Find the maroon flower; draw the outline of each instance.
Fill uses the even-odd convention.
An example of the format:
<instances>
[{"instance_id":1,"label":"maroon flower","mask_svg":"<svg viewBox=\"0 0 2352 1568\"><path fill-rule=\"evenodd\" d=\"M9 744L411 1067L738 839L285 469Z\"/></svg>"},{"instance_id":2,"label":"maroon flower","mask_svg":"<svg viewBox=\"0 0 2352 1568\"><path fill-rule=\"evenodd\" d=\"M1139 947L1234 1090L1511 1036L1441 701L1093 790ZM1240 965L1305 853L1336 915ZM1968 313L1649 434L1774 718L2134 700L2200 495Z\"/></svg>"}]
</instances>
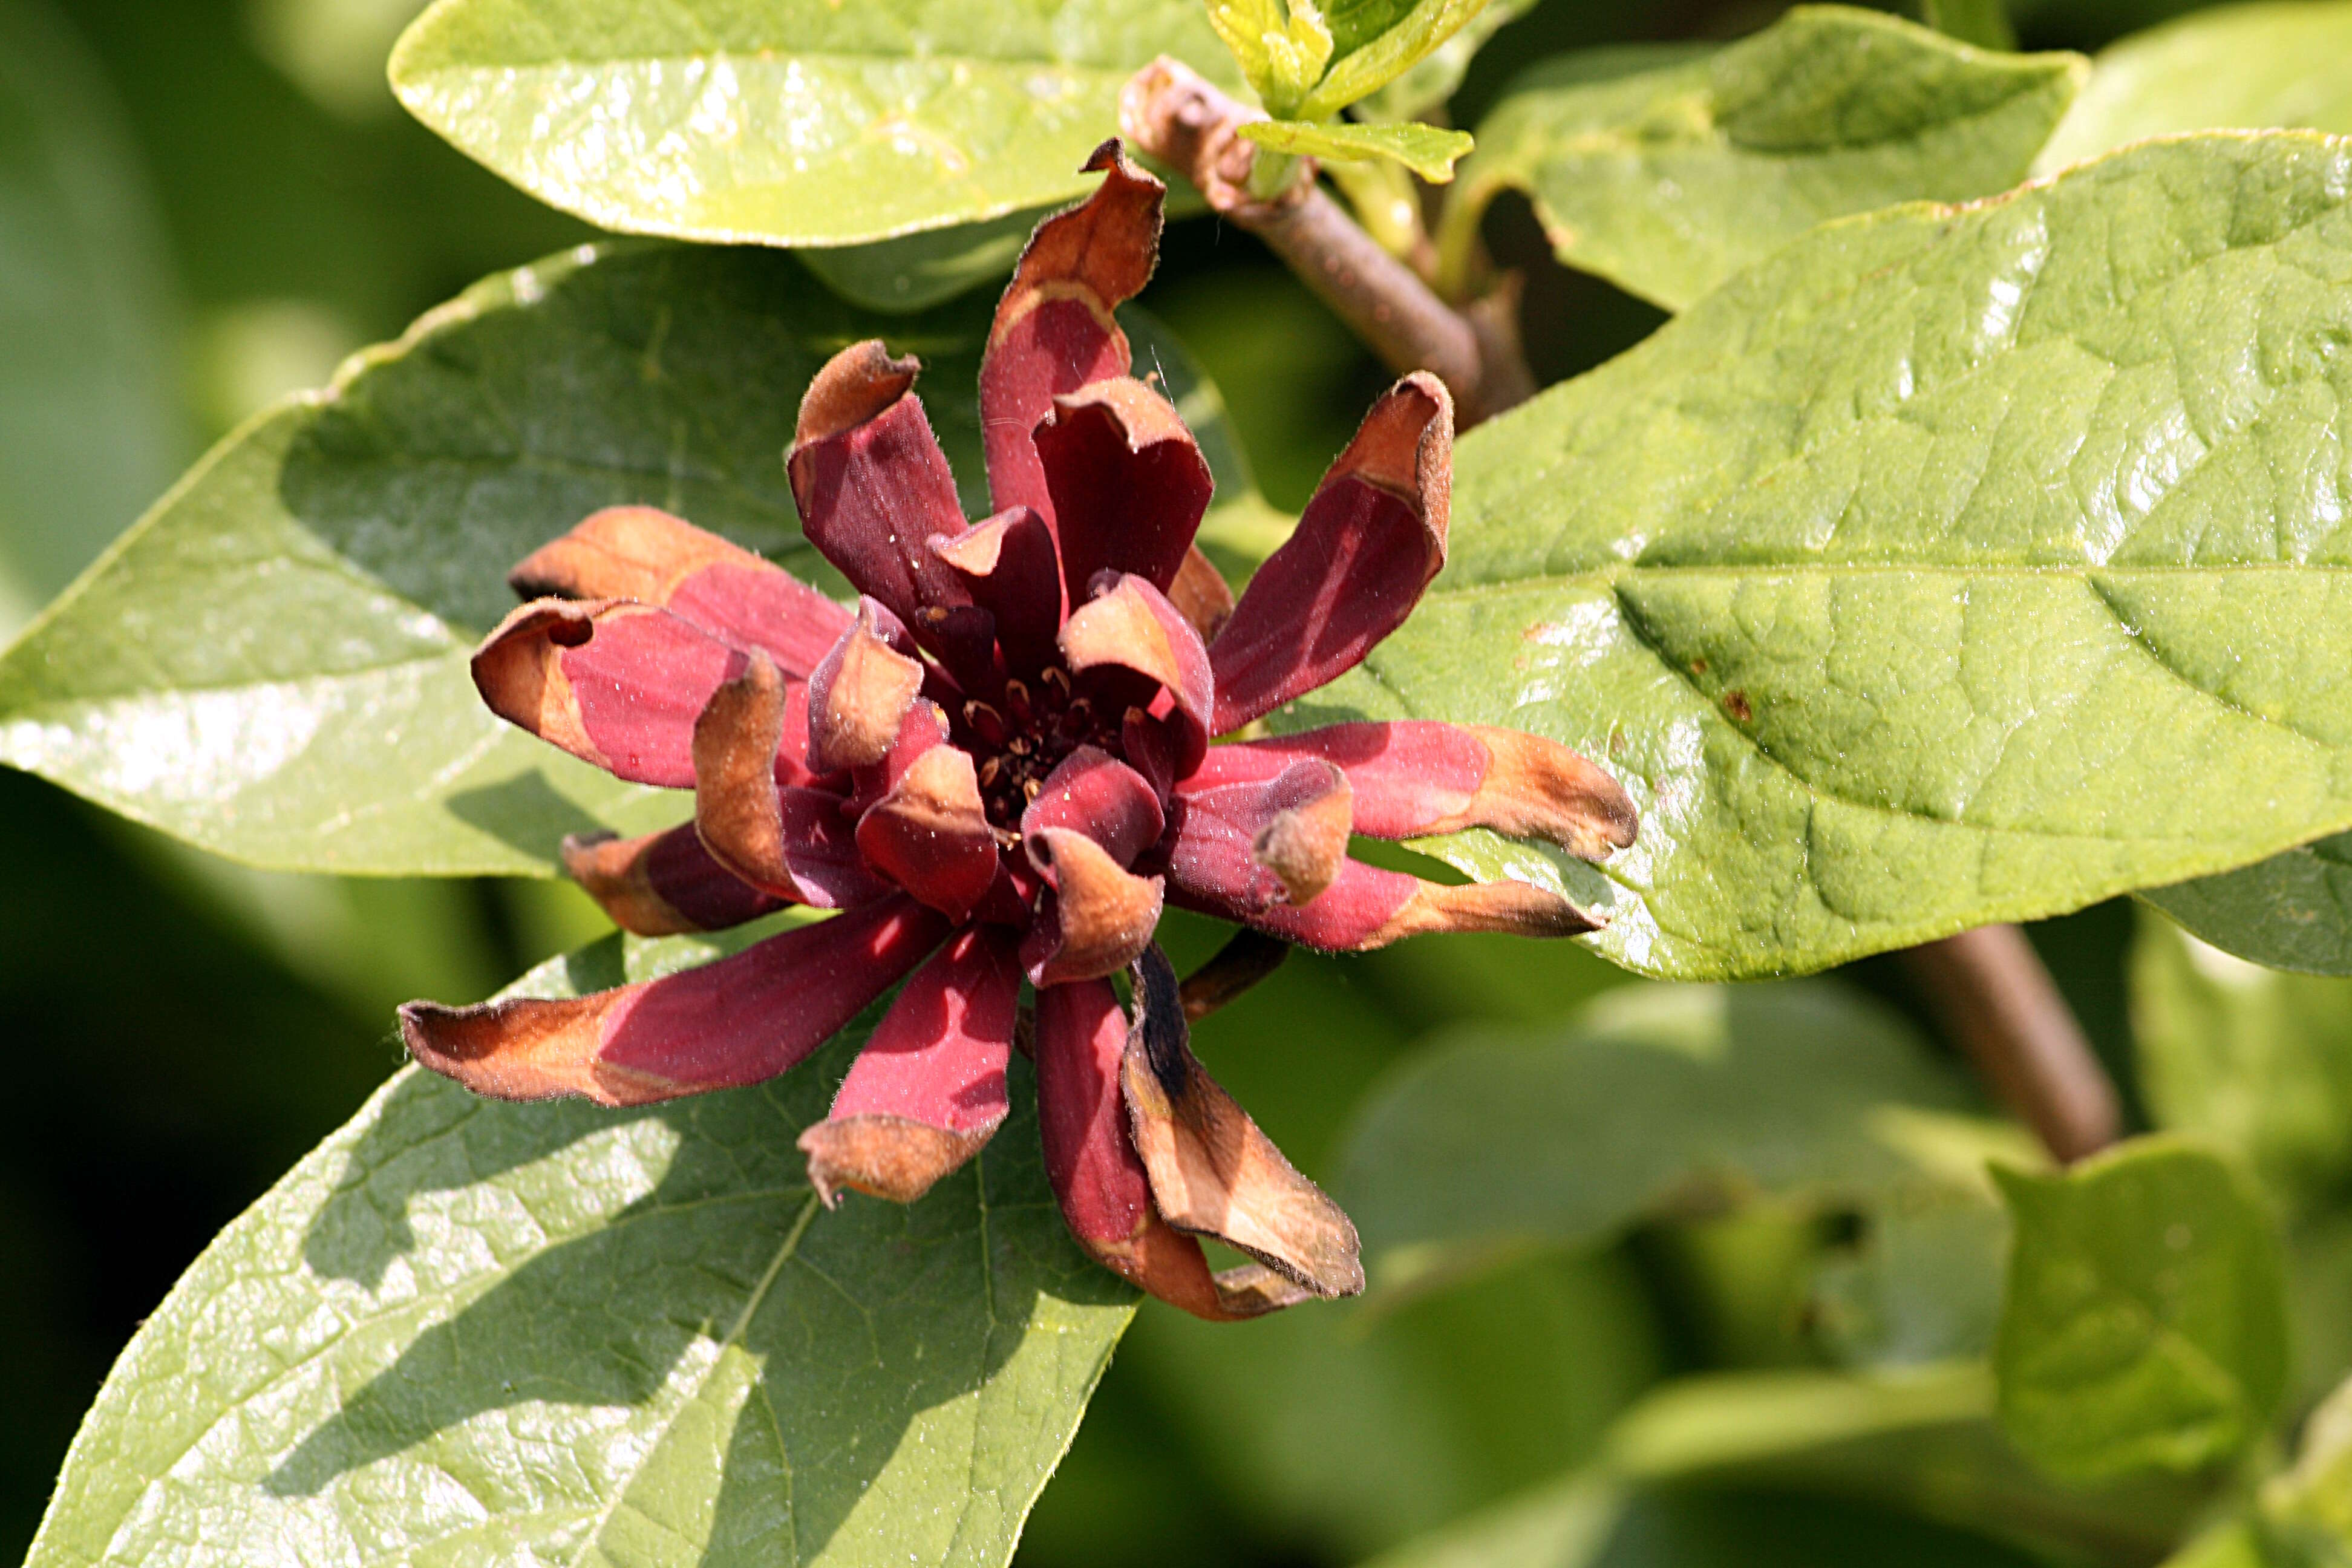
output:
<instances>
[{"instance_id":1,"label":"maroon flower","mask_svg":"<svg viewBox=\"0 0 2352 1568\"><path fill-rule=\"evenodd\" d=\"M1107 143L1088 164L1107 176L1092 199L1041 226L997 311L980 380L993 516L969 525L912 383L917 366L869 341L835 355L804 397L788 468L809 540L863 595L845 609L752 554L650 508L603 511L521 563L513 584L536 595L488 638L472 666L484 699L504 718L628 781L695 791L694 821L646 838L569 841L566 865L625 929L646 934L721 929L793 903L843 911L688 973L584 997L403 1009L404 1036L417 1060L489 1096L635 1104L762 1080L787 1070L911 972L822 1122L801 1136L814 1185L909 1202L971 1155L1003 1121L1024 979L1035 988L1034 1043L1045 1163L1071 1229L1095 1258L1156 1295L1208 1318L1235 1318L1362 1287L1354 1229L1198 1066L1186 1024L1266 970L1291 942L1353 951L1429 930L1580 933L1597 921L1554 894L1515 881L1444 887L1349 858L1350 833L1395 839L1481 825L1598 858L1633 841L1633 807L1608 776L1564 747L1516 731L1423 722L1349 723L1290 737L1210 743L1348 669L1404 618L1444 561L1453 414L1442 385L1414 374L1382 397L1238 605L1192 542L1213 489L1207 464L1171 405L1139 379L1111 310L1140 289L1154 266L1163 190ZM1252 928L1181 988L1151 939L1164 900ZM1213 1277L1195 1237L1215 1237L1259 1261ZM1132 973L1133 1026L1110 981Z\"/></svg>"}]
</instances>

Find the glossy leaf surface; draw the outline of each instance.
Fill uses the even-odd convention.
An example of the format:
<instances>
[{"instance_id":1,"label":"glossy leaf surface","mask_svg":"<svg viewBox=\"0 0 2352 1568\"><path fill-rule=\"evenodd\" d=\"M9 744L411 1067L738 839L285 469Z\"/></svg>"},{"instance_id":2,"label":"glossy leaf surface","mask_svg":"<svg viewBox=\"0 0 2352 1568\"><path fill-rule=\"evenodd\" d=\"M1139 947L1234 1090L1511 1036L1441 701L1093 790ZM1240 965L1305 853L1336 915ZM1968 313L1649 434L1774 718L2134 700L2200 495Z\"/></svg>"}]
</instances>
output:
<instances>
[{"instance_id":1,"label":"glossy leaf surface","mask_svg":"<svg viewBox=\"0 0 2352 1568\"><path fill-rule=\"evenodd\" d=\"M1424 180L1441 184L1453 179L1454 163L1473 149L1470 133L1418 123L1367 124L1340 121L1320 124L1271 121L1246 124L1240 133L1257 145L1279 152L1332 161L1359 162L1383 158L1402 164Z\"/></svg>"},{"instance_id":2,"label":"glossy leaf surface","mask_svg":"<svg viewBox=\"0 0 2352 1568\"><path fill-rule=\"evenodd\" d=\"M1959 200L1994 194L2020 181L2074 94L2085 68L2077 56L1988 54L1897 18L1843 7L1803 6L1754 37L1699 56L1628 72L1620 68L1640 57L1539 68L1477 128L1479 151L1465 168L1440 240L1450 268L1460 268L1486 205L1505 187L1528 192L1560 259L1673 310L1684 308L1737 271L1826 220L1913 199Z\"/></svg>"},{"instance_id":3,"label":"glossy leaf surface","mask_svg":"<svg viewBox=\"0 0 2352 1568\"><path fill-rule=\"evenodd\" d=\"M1351 714L1506 723L1554 736L1612 767L1643 810L1642 839L1599 875L1487 836L1433 847L1465 871L1562 881L1613 910L1599 951L1643 972L1691 978L1785 973L2249 863L2352 824L2352 689L2342 680L2342 628L2352 615L2352 458L2339 435L2352 377L2352 145L2286 132L2156 142L1962 210L1905 208L1826 227L1748 273L1622 357L1469 433L1457 447L1452 562L1412 619L1352 676L1297 705L1286 724Z\"/></svg>"},{"instance_id":4,"label":"glossy leaf surface","mask_svg":"<svg viewBox=\"0 0 2352 1568\"><path fill-rule=\"evenodd\" d=\"M2119 1147L2056 1176L1996 1170L2016 1223L2016 1239L1995 1361L2002 1426L2021 1451L2056 1475L2089 1480L2152 1472L2189 1472L2236 1455L2262 1436L2286 1387L2287 1360L2284 1266L2273 1222L2249 1183L2218 1154L2191 1146L2152 1138Z\"/></svg>"},{"instance_id":5,"label":"glossy leaf surface","mask_svg":"<svg viewBox=\"0 0 2352 1568\"><path fill-rule=\"evenodd\" d=\"M2352 5L2337 0L2216 6L2126 38L2098 54L2083 91L2036 163L2039 169L2051 170L2149 136L2218 128L2306 128L2339 133L2352 130Z\"/></svg>"},{"instance_id":6,"label":"glossy leaf surface","mask_svg":"<svg viewBox=\"0 0 2352 1568\"><path fill-rule=\"evenodd\" d=\"M602 506L658 504L760 551L837 595L846 588L803 540L781 459L806 381L838 346L872 335L926 361L922 391L974 516L988 511L973 387L991 302L982 298L932 314L875 316L843 303L784 255L621 244L494 278L424 320L406 340L353 361L331 388L264 415L222 444L0 662L0 759L218 853L270 867L383 874L551 873L562 835L601 826L640 831L684 819L684 798L620 784L493 718L466 670L472 645L514 603L504 575L520 557ZM1254 540L1270 526L1230 434L1214 428L1221 404L1164 334L1136 316L1139 365L1163 374L1225 483L1213 531Z\"/></svg>"},{"instance_id":7,"label":"glossy leaf surface","mask_svg":"<svg viewBox=\"0 0 2352 1568\"><path fill-rule=\"evenodd\" d=\"M845 6L824 0L678 0L660 5L606 5L583 0L441 0L404 37L391 65L394 88L410 111L457 146L541 199L611 229L711 241L824 247L872 240L1068 201L1093 184L1079 170L1092 148L1117 132L1117 95L1128 77L1161 53L1171 54L1232 88L1240 83L1199 5L1151 0L985 0L952 5L877 0Z\"/></svg>"},{"instance_id":8,"label":"glossy leaf surface","mask_svg":"<svg viewBox=\"0 0 2352 1568\"><path fill-rule=\"evenodd\" d=\"M253 1568L320 1562L1003 1563L1132 1311L1132 1294L1069 1242L1042 1171L1025 1066L1015 1061L1014 1116L980 1156L911 1208L854 1196L826 1212L808 1187L794 1131L823 1114L863 1026L804 1068L769 1085L618 1114L581 1104L499 1105L412 1067L217 1239L138 1333L81 1430L30 1562L34 1568L160 1561ZM516 990L568 995L701 961L708 945L610 939L532 972Z\"/></svg>"},{"instance_id":9,"label":"glossy leaf surface","mask_svg":"<svg viewBox=\"0 0 2352 1568\"><path fill-rule=\"evenodd\" d=\"M2352 836L2336 834L2237 870L2145 891L2143 898L2204 941L2250 961L2276 968L2329 975L2352 975Z\"/></svg>"}]
</instances>

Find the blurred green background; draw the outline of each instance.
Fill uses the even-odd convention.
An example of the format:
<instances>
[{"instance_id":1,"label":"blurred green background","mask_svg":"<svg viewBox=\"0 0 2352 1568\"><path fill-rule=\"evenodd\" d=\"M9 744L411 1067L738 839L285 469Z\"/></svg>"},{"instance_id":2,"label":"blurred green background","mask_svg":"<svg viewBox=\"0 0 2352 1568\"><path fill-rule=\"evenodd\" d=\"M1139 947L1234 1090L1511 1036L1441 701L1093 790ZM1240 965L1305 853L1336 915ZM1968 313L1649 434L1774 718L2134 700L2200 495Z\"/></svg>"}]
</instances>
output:
<instances>
[{"instance_id":1,"label":"blurred green background","mask_svg":"<svg viewBox=\"0 0 2352 1568\"><path fill-rule=\"evenodd\" d=\"M513 193L404 118L382 84L381 63L414 0L0 0L0 633L11 634L235 423L484 275L591 237L583 227ZM584 900L548 885L344 883L247 872L197 857L20 775L0 773L0 1011L13 1077L0 1116L0 1556L24 1548L80 1413L131 1331L210 1237L400 1064L390 1009L413 994L467 1002L603 926ZM1529 1258L1471 1286L1377 1310L1313 1309L1236 1332L1146 1310L1024 1543L1025 1563L1348 1563L1559 1473L1590 1455L1610 1418L1674 1372L1818 1361L1802 1309L1811 1262L1843 1241L1834 1225L1755 1214L1648 1229L1597 1256ZM1353 1108L1378 1075L1435 1029L1465 1020L1542 1023L1624 978L1576 949L1457 938L1347 962L1303 959L1202 1032L1201 1053L1306 1170L1328 1171ZM1272 500L1298 506L1383 375L1249 237L1204 220L1171 228L1163 271L1146 297L1217 376ZM1642 1516L1620 1536L1664 1562L1686 1542L1842 1542L1865 1559L1927 1561L1952 1545L1940 1530L1864 1508L1753 1494ZM1546 0L1484 54L1454 112L1467 124L1520 63L1584 43L1739 34L1770 19L1771 5ZM1657 324L1651 309L1549 264L1524 205L1491 220L1502 259L1528 268L1530 349L1547 381L1599 363ZM2105 1053L2126 1061L2121 968L2132 917L2109 907L2038 931ZM2087 47L2185 5L2050 0L2015 16L2028 45ZM1885 966L1862 965L1852 981L1905 1000ZM1204 956L1213 932L1177 928L1179 961Z\"/></svg>"}]
</instances>

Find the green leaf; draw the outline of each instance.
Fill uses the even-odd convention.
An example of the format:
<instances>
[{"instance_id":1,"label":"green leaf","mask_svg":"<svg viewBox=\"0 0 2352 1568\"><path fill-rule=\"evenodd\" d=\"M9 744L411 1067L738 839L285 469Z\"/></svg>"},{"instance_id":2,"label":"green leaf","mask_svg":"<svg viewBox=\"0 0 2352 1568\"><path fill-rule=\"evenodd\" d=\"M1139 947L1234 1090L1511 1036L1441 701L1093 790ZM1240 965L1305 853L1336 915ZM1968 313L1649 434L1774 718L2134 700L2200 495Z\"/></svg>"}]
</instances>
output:
<instances>
[{"instance_id":1,"label":"green leaf","mask_svg":"<svg viewBox=\"0 0 2352 1568\"><path fill-rule=\"evenodd\" d=\"M0 0L0 638L12 635L139 513L183 457L181 418L173 404L175 326L155 212L118 110L99 69L45 0Z\"/></svg>"},{"instance_id":2,"label":"green leaf","mask_svg":"<svg viewBox=\"0 0 2352 1568\"><path fill-rule=\"evenodd\" d=\"M827 1213L810 1191L793 1135L819 1117L865 1030L857 1028L803 1068L764 1086L619 1113L583 1105L493 1103L411 1067L216 1239L137 1333L78 1436L28 1568L156 1561L253 1568L320 1562L1003 1563L1133 1310L1132 1293L1069 1242L1041 1170L1025 1065L1014 1062L1013 1117L975 1162L910 1208L854 1196ZM709 957L709 944L612 939L533 971L516 991L570 995Z\"/></svg>"},{"instance_id":3,"label":"green leaf","mask_svg":"<svg viewBox=\"0 0 2352 1568\"><path fill-rule=\"evenodd\" d=\"M1860 1247L1821 1266L1804 1311L1811 1337L1839 1364L1858 1367L1909 1367L1986 1355L1990 1348L1999 1314L2000 1285L2011 1232L2005 1213L1986 1191L1906 1189L1890 1193L1871 1205L1865 1215L1866 1230Z\"/></svg>"},{"instance_id":4,"label":"green leaf","mask_svg":"<svg viewBox=\"0 0 2352 1568\"><path fill-rule=\"evenodd\" d=\"M1426 181L1440 184L1453 179L1454 163L1470 153L1474 144L1470 133L1418 123L1368 124L1339 121L1318 124L1287 121L1265 121L1244 124L1240 134L1258 145L1276 152L1332 161L1360 162L1384 158L1403 165Z\"/></svg>"},{"instance_id":5,"label":"green leaf","mask_svg":"<svg viewBox=\"0 0 2352 1568\"><path fill-rule=\"evenodd\" d=\"M1427 847L1471 875L1528 877L1609 907L1613 922L1589 942L1621 964L1683 979L1785 973L2246 864L2352 825L2352 689L2340 679L2341 628L2352 616L2352 463L2339 437L2352 374L2352 146L2289 132L2156 142L1965 209L1903 208L1826 227L1738 279L1626 354L1468 434L1456 447L1451 562L1409 623L1345 679L1292 707L1284 724L1411 716L1506 724L1550 735L1610 765L1643 810L1641 841L1602 871L1480 833Z\"/></svg>"},{"instance_id":6,"label":"green leaf","mask_svg":"<svg viewBox=\"0 0 2352 1568\"><path fill-rule=\"evenodd\" d=\"M1940 32L1966 43L1990 49L2014 50L2018 40L2004 0L1922 0L1919 9L1922 22Z\"/></svg>"},{"instance_id":7,"label":"green leaf","mask_svg":"<svg viewBox=\"0 0 2352 1568\"><path fill-rule=\"evenodd\" d=\"M1898 1185L1962 1183L1983 1148L1968 1085L1891 1015L1840 987L1812 984L1760 988L1641 988L1601 997L1565 1029L1465 1029L1417 1054L1368 1099L1344 1162L1338 1194L1358 1225L1377 1279L1385 1283L1532 1246L1591 1246L1639 1220L1756 1194L1822 1205L1856 1201Z\"/></svg>"},{"instance_id":8,"label":"green leaf","mask_svg":"<svg viewBox=\"0 0 2352 1568\"><path fill-rule=\"evenodd\" d=\"M1755 36L1700 57L1600 79L1574 58L1534 74L1478 127L1479 147L1445 213L1439 241L1445 273L1465 273L1485 208L1506 187L1527 191L1559 258L1673 310L1684 308L1735 273L1829 219L1917 198L1957 202L2000 192L2021 180L2082 82L2085 63L2073 55L2000 56L1979 50L1895 17L1836 6L1801 6Z\"/></svg>"},{"instance_id":9,"label":"green leaf","mask_svg":"<svg viewBox=\"0 0 2352 1568\"><path fill-rule=\"evenodd\" d=\"M1360 116L1374 121L1401 121L1424 119L1444 104L1458 89L1473 59L1497 31L1531 10L1538 0L1489 0L1482 10L1457 32L1390 83L1364 98L1354 106Z\"/></svg>"},{"instance_id":10,"label":"green leaf","mask_svg":"<svg viewBox=\"0 0 2352 1568\"><path fill-rule=\"evenodd\" d=\"M1332 0L1326 12L1334 41L1333 59L1328 72L1289 117L1310 121L1328 119L1402 76L1475 19L1490 0Z\"/></svg>"},{"instance_id":11,"label":"green leaf","mask_svg":"<svg viewBox=\"0 0 2352 1568\"><path fill-rule=\"evenodd\" d=\"M2162 1138L2140 1139L2053 1176L1995 1169L2017 1229L1996 1355L2001 1425L2021 1452L2057 1476L2089 1480L2146 1473L2190 1472L2234 1456L2263 1436L2284 1391L2288 1369L2284 1264L2273 1221L2250 1184L2217 1153Z\"/></svg>"},{"instance_id":12,"label":"green leaf","mask_svg":"<svg viewBox=\"0 0 2352 1568\"><path fill-rule=\"evenodd\" d=\"M394 89L411 112L466 153L542 200L611 229L709 241L837 247L1066 202L1092 186L1079 169L1095 145L1118 132L1117 94L1131 73L1167 52L1234 89L1241 85L1199 5L1180 0L987 0L961 6L877 0L845 6L829 0L675 0L660 5L599 4L590 0L440 0L403 37L390 67Z\"/></svg>"},{"instance_id":13,"label":"green leaf","mask_svg":"<svg viewBox=\"0 0 2352 1568\"><path fill-rule=\"evenodd\" d=\"M2265 970L2215 950L2152 916L2144 916L2130 960L2131 1010L2141 1089L2158 1122L2237 1155L2291 1209L2303 1210L2339 1196L2352 1172L2352 983Z\"/></svg>"},{"instance_id":14,"label":"green leaf","mask_svg":"<svg viewBox=\"0 0 2352 1568\"><path fill-rule=\"evenodd\" d=\"M2352 975L2352 835L2335 835L2231 872L2143 891L2140 896L2207 942L2262 965L2320 974Z\"/></svg>"},{"instance_id":15,"label":"green leaf","mask_svg":"<svg viewBox=\"0 0 2352 1568\"><path fill-rule=\"evenodd\" d=\"M2215 7L2126 38L2097 55L2088 83L2037 161L2038 170L2053 170L2149 136L2216 128L2306 128L2336 132L2352 132L2352 3L2252 4Z\"/></svg>"},{"instance_id":16,"label":"green leaf","mask_svg":"<svg viewBox=\"0 0 2352 1568\"><path fill-rule=\"evenodd\" d=\"M781 459L805 384L833 351L870 335L926 360L925 399L975 516L988 510L973 390L991 307L983 299L921 315L877 317L842 303L782 254L626 244L572 255L491 279L427 317L400 343L360 356L325 393L292 400L224 442L0 661L0 759L219 854L273 868L375 874L551 874L562 835L600 826L637 832L681 819L687 808L668 793L625 785L497 721L480 703L466 669L470 648L513 603L503 576L515 561L600 507L628 501L664 505L840 593L845 585L803 541ZM1198 430L1227 500L1213 527L1250 538L1273 531L1229 433L1216 428L1217 397L1158 328L1135 316L1139 365L1160 372Z\"/></svg>"},{"instance_id":17,"label":"green leaf","mask_svg":"<svg viewBox=\"0 0 2352 1568\"><path fill-rule=\"evenodd\" d=\"M802 250L798 258L834 291L854 304L879 311L919 311L990 283L1009 278L1035 226L1049 213L1044 209L1026 209L997 218L860 245Z\"/></svg>"}]
</instances>

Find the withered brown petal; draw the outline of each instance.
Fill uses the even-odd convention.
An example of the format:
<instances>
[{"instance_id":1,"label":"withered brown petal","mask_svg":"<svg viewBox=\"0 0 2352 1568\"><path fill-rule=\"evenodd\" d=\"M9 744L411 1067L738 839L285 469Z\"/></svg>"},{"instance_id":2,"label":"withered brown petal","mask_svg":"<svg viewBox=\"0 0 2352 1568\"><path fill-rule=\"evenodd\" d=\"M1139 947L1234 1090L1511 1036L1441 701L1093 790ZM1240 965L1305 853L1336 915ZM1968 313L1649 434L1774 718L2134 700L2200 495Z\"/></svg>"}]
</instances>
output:
<instances>
[{"instance_id":1,"label":"withered brown petal","mask_svg":"<svg viewBox=\"0 0 2352 1568\"><path fill-rule=\"evenodd\" d=\"M1190 1234L1209 1236L1242 1251L1312 1294L1330 1298L1361 1293L1364 1282L1357 1231L1337 1205L1297 1172L1192 1055L1174 972L1156 944L1147 947L1134 966L1136 1010L1121 1068L1134 1144L1149 1175L1154 1205L1167 1222Z\"/></svg>"},{"instance_id":2,"label":"withered brown petal","mask_svg":"<svg viewBox=\"0 0 2352 1568\"><path fill-rule=\"evenodd\" d=\"M1127 871L1092 837L1071 829L1046 827L1025 838L1030 859L1053 889L1050 923L1043 912L1023 953L1034 984L1043 987L1113 974L1127 967L1150 942L1161 912L1164 887L1160 877L1139 877Z\"/></svg>"},{"instance_id":3,"label":"withered brown petal","mask_svg":"<svg viewBox=\"0 0 2352 1568\"><path fill-rule=\"evenodd\" d=\"M567 874L597 901L617 926L636 935L652 936L724 930L784 907L789 900L750 885L726 869L709 854L693 823L627 840L607 833L568 836L561 846Z\"/></svg>"}]
</instances>

